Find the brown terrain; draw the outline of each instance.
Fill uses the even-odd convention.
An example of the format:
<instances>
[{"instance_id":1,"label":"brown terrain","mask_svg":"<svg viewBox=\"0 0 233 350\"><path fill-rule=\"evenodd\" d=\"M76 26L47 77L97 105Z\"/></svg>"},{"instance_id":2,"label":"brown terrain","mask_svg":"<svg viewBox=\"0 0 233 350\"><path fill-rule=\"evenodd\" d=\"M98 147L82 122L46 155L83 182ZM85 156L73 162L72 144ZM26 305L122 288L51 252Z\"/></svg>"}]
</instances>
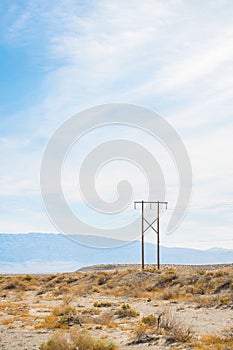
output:
<instances>
[{"instance_id":1,"label":"brown terrain","mask_svg":"<svg viewBox=\"0 0 233 350\"><path fill-rule=\"evenodd\" d=\"M0 350L31 350L35 349L48 350L85 350L148 349L185 349L204 350L211 349L222 350L233 349L233 264L230 265L209 265L199 266L163 265L159 272L153 265L145 266L145 270L141 271L139 265L101 265L84 268L77 272L47 275L0 275Z\"/></svg>"}]
</instances>

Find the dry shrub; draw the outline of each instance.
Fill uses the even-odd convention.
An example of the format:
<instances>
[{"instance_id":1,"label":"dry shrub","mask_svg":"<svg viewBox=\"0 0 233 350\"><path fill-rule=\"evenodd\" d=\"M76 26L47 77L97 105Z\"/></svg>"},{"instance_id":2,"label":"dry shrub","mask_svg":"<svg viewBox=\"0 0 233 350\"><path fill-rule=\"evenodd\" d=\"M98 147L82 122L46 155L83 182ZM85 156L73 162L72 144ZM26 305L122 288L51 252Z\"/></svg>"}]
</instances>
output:
<instances>
[{"instance_id":1,"label":"dry shrub","mask_svg":"<svg viewBox=\"0 0 233 350\"><path fill-rule=\"evenodd\" d=\"M54 329L61 328L62 326L58 321L59 320L57 316L52 315L48 315L47 317L46 315L44 321L39 324L35 326L35 329L43 328L50 329ZM63 328L65 328L64 325L63 326Z\"/></svg>"},{"instance_id":2,"label":"dry shrub","mask_svg":"<svg viewBox=\"0 0 233 350\"><path fill-rule=\"evenodd\" d=\"M55 334L49 341L41 345L40 345L39 349L42 350L75 350L74 346L73 346L65 339L63 335L57 334Z\"/></svg>"},{"instance_id":3,"label":"dry shrub","mask_svg":"<svg viewBox=\"0 0 233 350\"><path fill-rule=\"evenodd\" d=\"M29 311L28 310L28 306L24 304L16 302L3 302L5 303L0 303L0 311L4 311L7 312L8 315L17 316L24 316L28 315Z\"/></svg>"},{"instance_id":4,"label":"dry shrub","mask_svg":"<svg viewBox=\"0 0 233 350\"><path fill-rule=\"evenodd\" d=\"M13 323L14 321L14 319L12 318L5 318L1 320L0 323L3 325L8 325Z\"/></svg>"},{"instance_id":5,"label":"dry shrub","mask_svg":"<svg viewBox=\"0 0 233 350\"><path fill-rule=\"evenodd\" d=\"M3 289L6 290L11 290L15 289L20 290L25 290L26 288L26 287L25 283L24 283L17 279L12 279L10 282L6 283L6 284Z\"/></svg>"},{"instance_id":6,"label":"dry shrub","mask_svg":"<svg viewBox=\"0 0 233 350\"><path fill-rule=\"evenodd\" d=\"M199 297L195 296L190 298L190 301L194 302L197 306L198 308L207 307L205 308L214 307L226 307L232 305L232 297L231 297L228 295L217 296L215 295L200 295Z\"/></svg>"},{"instance_id":7,"label":"dry shrub","mask_svg":"<svg viewBox=\"0 0 233 350\"><path fill-rule=\"evenodd\" d=\"M97 301L93 303L94 308L95 307L100 307L98 308L103 307L111 307L112 305L112 303L110 302L105 301L99 302Z\"/></svg>"},{"instance_id":8,"label":"dry shrub","mask_svg":"<svg viewBox=\"0 0 233 350\"><path fill-rule=\"evenodd\" d=\"M93 338L87 331L83 330L84 331L80 331L72 332L71 337L71 339L73 343L78 350L117 350L118 348L113 342L106 340Z\"/></svg>"},{"instance_id":9,"label":"dry shrub","mask_svg":"<svg viewBox=\"0 0 233 350\"><path fill-rule=\"evenodd\" d=\"M61 286L55 287L53 288L52 292L54 296L57 296L62 295L68 293L69 293L70 290L69 287L62 285Z\"/></svg>"},{"instance_id":10,"label":"dry shrub","mask_svg":"<svg viewBox=\"0 0 233 350\"><path fill-rule=\"evenodd\" d=\"M54 308L52 314L55 316L64 316L75 315L77 314L77 310L73 307L69 305L63 304Z\"/></svg>"},{"instance_id":11,"label":"dry shrub","mask_svg":"<svg viewBox=\"0 0 233 350\"><path fill-rule=\"evenodd\" d=\"M32 276L28 274L24 276L23 277L22 279L26 281L30 281L36 278L37 277Z\"/></svg>"},{"instance_id":12,"label":"dry shrub","mask_svg":"<svg viewBox=\"0 0 233 350\"><path fill-rule=\"evenodd\" d=\"M44 321L35 327L38 328L43 328L52 329L61 328L65 329L68 327L69 323L80 323L78 317L76 316L77 312L77 310L71 306L69 305L63 304L61 305L56 307L52 310L52 314L45 317Z\"/></svg>"},{"instance_id":13,"label":"dry shrub","mask_svg":"<svg viewBox=\"0 0 233 350\"><path fill-rule=\"evenodd\" d=\"M151 314L147 316L144 316L142 319L142 323L146 324L144 325L153 326L158 325L158 318Z\"/></svg>"},{"instance_id":14,"label":"dry shrub","mask_svg":"<svg viewBox=\"0 0 233 350\"><path fill-rule=\"evenodd\" d=\"M210 350L208 349L217 350L228 350L233 348L233 339L230 335L230 337L221 336L223 337L221 337L217 335L203 335L200 340L200 341L197 342L197 344L193 344L193 350Z\"/></svg>"},{"instance_id":15,"label":"dry shrub","mask_svg":"<svg viewBox=\"0 0 233 350\"><path fill-rule=\"evenodd\" d=\"M211 275L209 276L216 278L220 277L229 276L233 274L233 269L230 267L225 267L227 268L220 269L216 271L207 272L207 275Z\"/></svg>"},{"instance_id":16,"label":"dry shrub","mask_svg":"<svg viewBox=\"0 0 233 350\"><path fill-rule=\"evenodd\" d=\"M76 330L71 332L67 340L64 335L57 334L52 337L49 341L45 343L40 346L40 350L77 350L75 349L82 350L115 350L119 349L113 342L106 340L93 338L88 332L84 330L80 331L81 330Z\"/></svg>"},{"instance_id":17,"label":"dry shrub","mask_svg":"<svg viewBox=\"0 0 233 350\"><path fill-rule=\"evenodd\" d=\"M165 288L161 294L160 295L160 299L165 300L169 300L175 297L174 296L174 295L172 290L168 288Z\"/></svg>"},{"instance_id":18,"label":"dry shrub","mask_svg":"<svg viewBox=\"0 0 233 350\"><path fill-rule=\"evenodd\" d=\"M99 315L101 311L99 309L93 308L88 308L90 309L86 309L82 310L82 314L97 315Z\"/></svg>"},{"instance_id":19,"label":"dry shrub","mask_svg":"<svg viewBox=\"0 0 233 350\"><path fill-rule=\"evenodd\" d=\"M133 340L127 345L134 345L138 344L147 343L151 342L154 338L154 337L148 334L148 331L145 325L140 324L135 328L134 332L134 336Z\"/></svg>"},{"instance_id":20,"label":"dry shrub","mask_svg":"<svg viewBox=\"0 0 233 350\"><path fill-rule=\"evenodd\" d=\"M63 304L68 305L71 303L74 297L72 294L65 294L62 299L63 300Z\"/></svg>"},{"instance_id":21,"label":"dry shrub","mask_svg":"<svg viewBox=\"0 0 233 350\"><path fill-rule=\"evenodd\" d=\"M120 318L130 317L134 317L139 316L139 313L135 310L128 304L124 304L114 313Z\"/></svg>"},{"instance_id":22,"label":"dry shrub","mask_svg":"<svg viewBox=\"0 0 233 350\"><path fill-rule=\"evenodd\" d=\"M155 267L147 267L143 270L146 272L154 273L159 274L161 274L161 270L159 270Z\"/></svg>"},{"instance_id":23,"label":"dry shrub","mask_svg":"<svg viewBox=\"0 0 233 350\"><path fill-rule=\"evenodd\" d=\"M182 321L178 320L173 313L169 309L165 309L163 313L161 315L159 324L159 328L164 330L166 335L172 336L176 341L181 342L186 342L190 340L191 336L191 332L189 328L184 325Z\"/></svg>"}]
</instances>

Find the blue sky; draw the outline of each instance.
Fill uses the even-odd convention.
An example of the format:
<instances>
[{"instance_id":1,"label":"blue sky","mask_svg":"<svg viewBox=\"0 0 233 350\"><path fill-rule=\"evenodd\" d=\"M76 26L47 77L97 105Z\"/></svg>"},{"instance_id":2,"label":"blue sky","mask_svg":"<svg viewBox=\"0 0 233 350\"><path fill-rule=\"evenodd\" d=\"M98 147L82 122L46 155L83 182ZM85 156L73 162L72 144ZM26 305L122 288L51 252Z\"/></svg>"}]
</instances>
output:
<instances>
[{"instance_id":1,"label":"blue sky","mask_svg":"<svg viewBox=\"0 0 233 350\"><path fill-rule=\"evenodd\" d=\"M233 138L233 107L233 27L232 23L233 9L232 1L223 0L209 1L160 0L134 1L11 1L2 0L0 6L1 25L0 34L0 133L1 157L0 190L0 232L57 232L45 213L40 196L39 176L42 153L49 139L58 126L68 118L86 108L104 103L119 102L138 104L159 112L176 129L184 142L191 159L194 179L192 201L189 212L184 222L172 236L163 235L162 242L166 245L206 248L216 246L233 248L232 233L233 220L232 207L233 171L232 160ZM155 150L166 174L167 186L167 199L174 207L177 190L175 171L163 151L155 144ZM76 170L70 161L65 170L64 187L71 202L75 200L69 176L74 176ZM111 191L111 184L107 180L117 169L105 170L99 192L107 198ZM83 151L107 136L103 134L94 134L91 142L87 140L83 145ZM93 218L79 200L75 208L88 220ZM145 187L139 174L135 181L136 193L141 195ZM125 129L123 134L134 140L141 137ZM124 176L132 174L131 169L124 167ZM152 141L144 139L149 148ZM113 130L113 135L117 136L119 131ZM163 219L165 225L169 211Z\"/></svg>"}]
</instances>

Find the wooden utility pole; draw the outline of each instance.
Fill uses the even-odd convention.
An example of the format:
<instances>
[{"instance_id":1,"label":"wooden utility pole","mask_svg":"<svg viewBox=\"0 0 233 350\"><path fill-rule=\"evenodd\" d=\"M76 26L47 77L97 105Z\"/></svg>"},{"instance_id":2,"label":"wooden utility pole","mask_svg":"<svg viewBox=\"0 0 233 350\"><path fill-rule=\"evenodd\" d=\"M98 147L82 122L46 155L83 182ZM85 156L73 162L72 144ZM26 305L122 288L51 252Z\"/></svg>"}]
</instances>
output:
<instances>
[{"instance_id":1,"label":"wooden utility pole","mask_svg":"<svg viewBox=\"0 0 233 350\"><path fill-rule=\"evenodd\" d=\"M144 270L144 234L150 227L157 235L157 268L160 269L160 204L165 204L167 210L167 203L169 202L153 201L145 201L141 200L143 201L135 201L134 203L134 207L136 210L137 204L141 204L142 218L141 224L142 226L142 261L141 266L142 264L142 270ZM152 209L152 204L157 204L157 214L155 219L151 222L148 221L145 217L144 208L144 204L150 204L150 209ZM157 229L153 226L157 221ZM146 222L147 226L145 229L144 223Z\"/></svg>"},{"instance_id":2,"label":"wooden utility pole","mask_svg":"<svg viewBox=\"0 0 233 350\"><path fill-rule=\"evenodd\" d=\"M144 269L144 201L141 202L142 208L142 269Z\"/></svg>"}]
</instances>

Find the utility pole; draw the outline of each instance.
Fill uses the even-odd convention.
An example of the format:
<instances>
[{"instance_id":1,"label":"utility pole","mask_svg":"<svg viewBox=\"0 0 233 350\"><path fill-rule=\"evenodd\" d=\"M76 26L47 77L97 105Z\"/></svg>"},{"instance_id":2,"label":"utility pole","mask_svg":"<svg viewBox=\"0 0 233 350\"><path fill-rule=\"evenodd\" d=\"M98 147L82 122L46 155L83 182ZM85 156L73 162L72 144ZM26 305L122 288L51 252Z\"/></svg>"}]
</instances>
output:
<instances>
[{"instance_id":1,"label":"utility pole","mask_svg":"<svg viewBox=\"0 0 233 350\"><path fill-rule=\"evenodd\" d=\"M162 204L166 205L166 210L168 202L154 201L145 201L141 200L143 201L136 201L134 202L134 206L135 210L137 208L137 204L141 204L142 219L141 223L142 227L142 261L141 266L142 264L142 270L144 270L144 234L150 227L157 235L157 268L160 269L160 205ZM150 205L150 209L152 209L153 204L157 204L157 209L156 218L151 222L150 222L145 218L144 207L145 203ZM157 221L157 227L156 230L154 226L153 226ZM146 223L147 227L145 229L144 223Z\"/></svg>"}]
</instances>

